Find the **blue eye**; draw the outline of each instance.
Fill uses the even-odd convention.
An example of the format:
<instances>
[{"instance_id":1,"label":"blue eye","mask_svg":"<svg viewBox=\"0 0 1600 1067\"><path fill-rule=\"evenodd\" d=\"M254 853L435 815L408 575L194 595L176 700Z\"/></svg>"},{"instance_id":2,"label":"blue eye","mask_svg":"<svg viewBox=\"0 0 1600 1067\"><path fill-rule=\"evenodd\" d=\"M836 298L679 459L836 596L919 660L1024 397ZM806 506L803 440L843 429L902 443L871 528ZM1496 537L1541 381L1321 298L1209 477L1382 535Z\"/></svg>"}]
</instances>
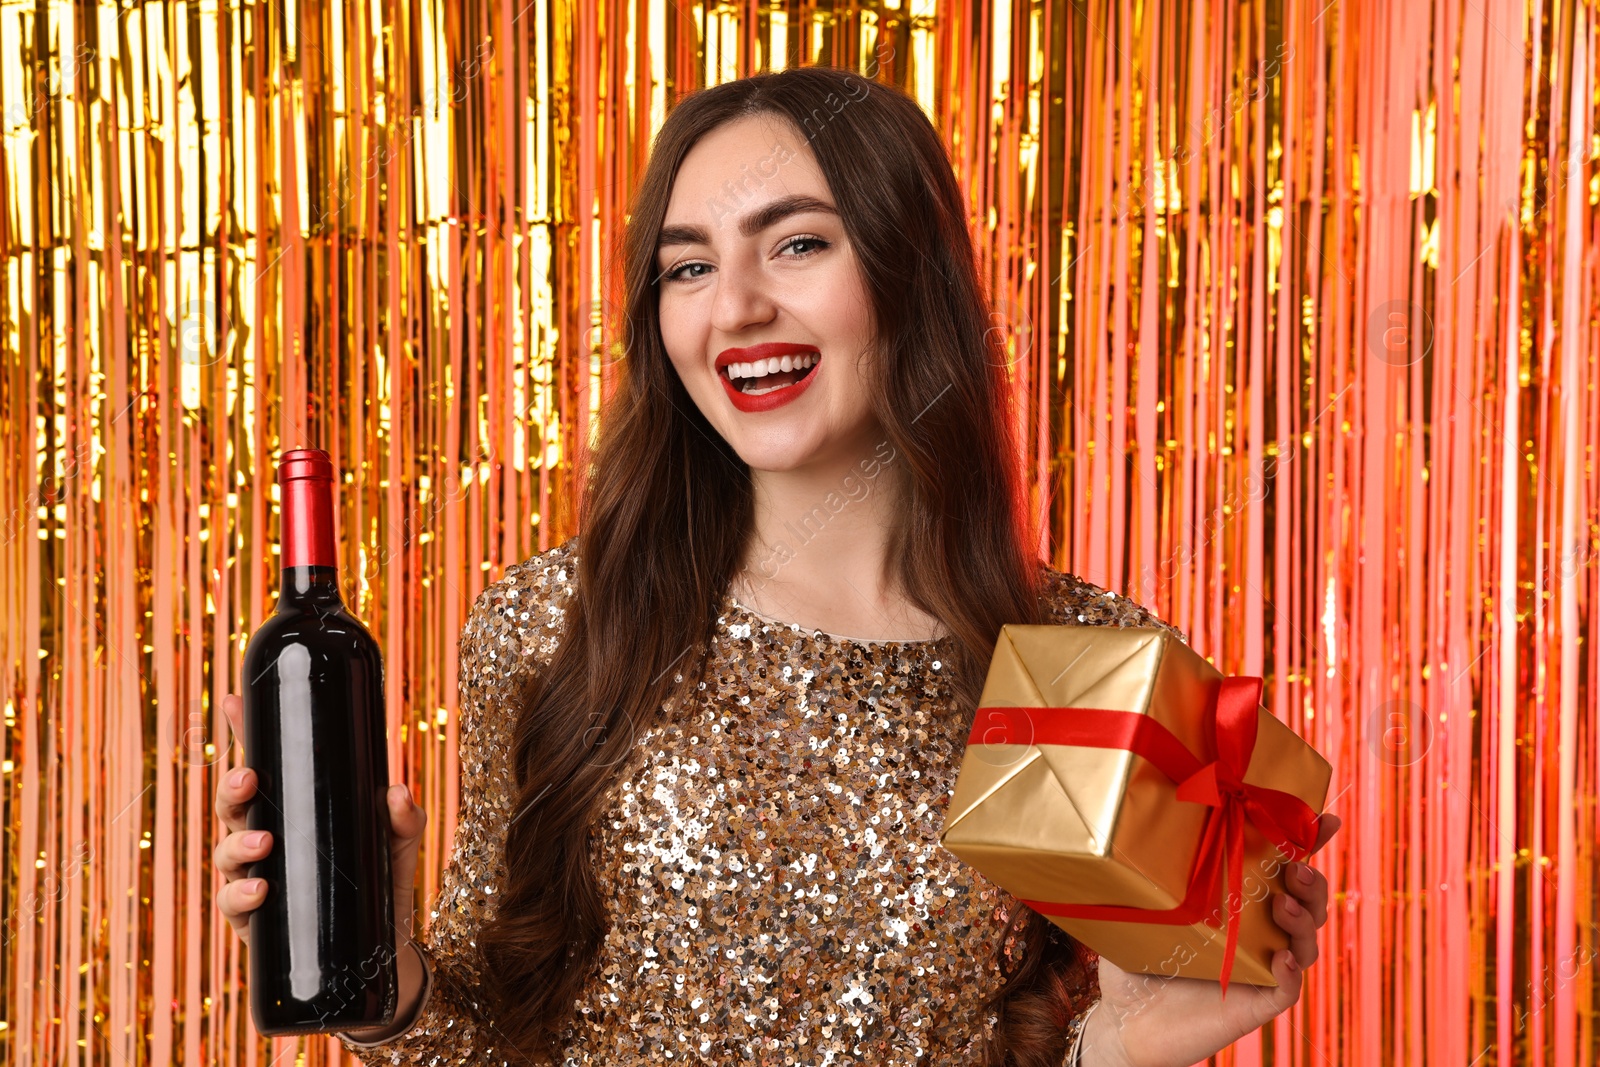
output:
<instances>
[{"instance_id":1,"label":"blue eye","mask_svg":"<svg viewBox=\"0 0 1600 1067\"><path fill-rule=\"evenodd\" d=\"M811 235L800 235L789 239L780 248L785 249L793 249L799 245L809 245L816 246L814 251L799 253L791 258L806 258L830 247L830 241ZM690 275L685 277L684 272L694 267L706 267L710 265L695 261L690 261L671 268L661 276L668 281L691 280L703 278L704 274Z\"/></svg>"}]
</instances>

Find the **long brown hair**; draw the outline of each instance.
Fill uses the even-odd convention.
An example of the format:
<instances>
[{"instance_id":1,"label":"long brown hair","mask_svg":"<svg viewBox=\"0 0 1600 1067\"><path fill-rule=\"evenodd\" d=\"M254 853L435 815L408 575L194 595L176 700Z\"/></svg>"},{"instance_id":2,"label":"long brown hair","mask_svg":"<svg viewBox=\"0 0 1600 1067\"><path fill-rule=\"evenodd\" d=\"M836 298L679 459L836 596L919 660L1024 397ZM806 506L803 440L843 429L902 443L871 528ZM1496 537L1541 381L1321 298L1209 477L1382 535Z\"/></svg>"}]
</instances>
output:
<instances>
[{"instance_id":1,"label":"long brown hair","mask_svg":"<svg viewBox=\"0 0 1600 1067\"><path fill-rule=\"evenodd\" d=\"M891 549L901 586L920 609L940 620L953 640L950 715L969 724L1001 624L1042 621L1041 584L1002 340L993 332L957 183L939 135L910 95L845 70L813 66L757 75L688 94L671 110L656 137L625 234L621 372L602 417L587 490L580 505L576 583L561 642L546 668L526 675L512 744L518 796L504 846L508 871L496 914L478 936L497 1027L517 1047L558 1058L558 1037L592 968L604 930L604 903L587 853L590 831L608 787L639 732L656 722L660 708L695 689L721 598L742 561L754 520L750 470L697 409L667 357L658 320L655 247L678 167L700 137L728 121L760 113L784 118L807 137L859 262L876 319L874 411L906 466L905 515ZM1069 972L1083 964L1073 941L1037 914L1020 906L1000 938L1023 941L1022 964L1001 952L1007 983L987 1007L1001 1019L990 1061L1028 1067L1061 1062Z\"/></svg>"}]
</instances>

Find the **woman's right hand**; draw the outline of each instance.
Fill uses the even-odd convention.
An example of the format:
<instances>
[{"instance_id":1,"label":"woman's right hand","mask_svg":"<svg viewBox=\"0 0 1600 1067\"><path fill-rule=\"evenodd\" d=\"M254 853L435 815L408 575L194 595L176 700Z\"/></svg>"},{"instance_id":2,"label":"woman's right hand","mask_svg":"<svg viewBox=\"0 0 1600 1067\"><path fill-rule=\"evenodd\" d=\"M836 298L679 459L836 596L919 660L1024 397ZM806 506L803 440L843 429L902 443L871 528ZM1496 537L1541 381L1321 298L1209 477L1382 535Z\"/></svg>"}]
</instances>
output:
<instances>
[{"instance_id":1,"label":"woman's right hand","mask_svg":"<svg viewBox=\"0 0 1600 1067\"><path fill-rule=\"evenodd\" d=\"M248 865L269 856L274 844L268 831L247 831L247 812L258 787L254 770L240 766L219 777L214 810L229 832L214 850L213 861L226 880L216 895L217 906L244 944L248 944L250 914L264 902L268 889L263 879L245 878ZM414 878L426 815L404 784L391 784L387 794L389 810L391 867L394 887L396 948L412 937ZM242 700L237 694L224 695L221 704L236 736L243 737Z\"/></svg>"}]
</instances>

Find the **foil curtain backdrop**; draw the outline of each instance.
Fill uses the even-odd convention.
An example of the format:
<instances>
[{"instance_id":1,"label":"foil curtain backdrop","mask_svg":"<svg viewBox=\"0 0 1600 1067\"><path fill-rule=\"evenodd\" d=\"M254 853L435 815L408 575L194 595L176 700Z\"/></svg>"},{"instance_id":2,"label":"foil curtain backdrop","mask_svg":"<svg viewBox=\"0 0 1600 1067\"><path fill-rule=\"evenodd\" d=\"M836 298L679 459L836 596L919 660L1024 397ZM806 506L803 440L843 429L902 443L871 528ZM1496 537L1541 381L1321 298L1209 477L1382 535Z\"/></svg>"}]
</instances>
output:
<instances>
[{"instance_id":1,"label":"foil curtain backdrop","mask_svg":"<svg viewBox=\"0 0 1600 1067\"><path fill-rule=\"evenodd\" d=\"M336 494L346 598L386 651L391 768L429 810L418 908L431 901L455 831L457 635L477 593L506 567L572 534L581 453L615 372L615 251L652 132L681 93L767 67L830 62L912 90L948 140L1013 362L1050 561L1153 606L1224 670L1265 675L1269 707L1330 757L1342 834L1319 856L1336 892L1318 963L1296 1008L1217 1058L1229 1064L1594 1064L1597 1060L1597 509L1597 11L1573 0L1044 0L822 4L433 0L313 5L79 2L0 4L0 642L5 720L0 1039L7 1062L125 1065L327 1063L344 1057L332 1038L257 1040L248 1018L241 947L214 909L215 777L240 755L218 706L277 587L275 458L284 447L325 447L344 476Z\"/></svg>"}]
</instances>

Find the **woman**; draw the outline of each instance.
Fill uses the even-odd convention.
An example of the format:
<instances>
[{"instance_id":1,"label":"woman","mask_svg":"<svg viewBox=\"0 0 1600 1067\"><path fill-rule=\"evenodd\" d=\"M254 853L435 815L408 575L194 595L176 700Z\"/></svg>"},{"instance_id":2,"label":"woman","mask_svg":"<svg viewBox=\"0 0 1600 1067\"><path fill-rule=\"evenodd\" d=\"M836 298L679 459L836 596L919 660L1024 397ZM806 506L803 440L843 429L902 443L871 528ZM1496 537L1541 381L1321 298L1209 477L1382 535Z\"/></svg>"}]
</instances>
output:
<instances>
[{"instance_id":1,"label":"woman","mask_svg":"<svg viewBox=\"0 0 1600 1067\"><path fill-rule=\"evenodd\" d=\"M1167 1067L1202 1060L1295 1003L1326 912L1327 882L1316 872L1273 905L1293 944L1274 964L1277 989L1235 985L1224 1002L1217 982L1130 975L1088 951L937 845L937 834L999 627L1011 621L1165 626L1139 606L1038 563L1009 407L1003 344L991 334L959 190L938 136L912 98L844 71L813 66L731 82L685 97L660 129L627 231L623 374L605 417L576 538L513 567L478 597L461 639L461 823L424 943L411 939L412 883L424 815L401 786L390 792L403 997L393 1027L340 1036L366 1062L1062 1064L1081 1028L1080 1063ZM242 936L265 891L233 880L272 846L232 832L218 848L221 910ZM218 814L237 832L255 785L250 775L218 785ZM1318 847L1338 828L1325 816Z\"/></svg>"}]
</instances>

